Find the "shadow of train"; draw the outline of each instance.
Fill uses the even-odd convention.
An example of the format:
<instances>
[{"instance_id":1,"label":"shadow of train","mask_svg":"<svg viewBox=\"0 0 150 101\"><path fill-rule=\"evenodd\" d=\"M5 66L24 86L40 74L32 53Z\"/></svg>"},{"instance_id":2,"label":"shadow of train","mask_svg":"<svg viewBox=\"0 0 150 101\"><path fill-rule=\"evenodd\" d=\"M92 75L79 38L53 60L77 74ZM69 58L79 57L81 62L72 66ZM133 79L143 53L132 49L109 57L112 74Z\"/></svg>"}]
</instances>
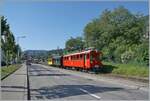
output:
<instances>
[{"instance_id":1,"label":"shadow of train","mask_svg":"<svg viewBox=\"0 0 150 101\"><path fill-rule=\"evenodd\" d=\"M74 96L82 95L86 95L87 93L84 92L79 89L83 89L86 90L93 94L96 93L101 93L105 92L114 91L123 90L123 88L117 87L103 87L91 85L55 85L57 86L49 87L44 87L37 89L31 89L32 93L31 94L31 98L33 97L37 99L54 99L67 97Z\"/></svg>"}]
</instances>

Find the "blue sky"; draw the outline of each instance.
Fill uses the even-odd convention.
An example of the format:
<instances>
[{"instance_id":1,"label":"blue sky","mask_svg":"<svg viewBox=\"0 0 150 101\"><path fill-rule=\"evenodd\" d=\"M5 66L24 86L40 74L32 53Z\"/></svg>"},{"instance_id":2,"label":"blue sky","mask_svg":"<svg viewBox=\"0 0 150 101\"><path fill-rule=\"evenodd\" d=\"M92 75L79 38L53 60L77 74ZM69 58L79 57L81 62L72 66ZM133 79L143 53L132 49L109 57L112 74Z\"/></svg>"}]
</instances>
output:
<instances>
[{"instance_id":1,"label":"blue sky","mask_svg":"<svg viewBox=\"0 0 150 101\"><path fill-rule=\"evenodd\" d=\"M59 46L60 48L64 48L65 46L65 41L69 39L72 35L72 37L82 36L83 34L83 30L86 24L90 22L93 19L99 17L103 10L107 8L107 9L112 10L120 5L121 5L128 9L133 13L135 13L139 12L145 15L148 15L148 2L113 2L115 1L110 2L94 1L96 2L89 1L91 2L65 2L43 1L35 1L29 2L31 1L26 2L9 1L3 2L2 11L2 15L4 15L8 20L9 25L10 23L11 31L14 33L15 37L21 36L25 34L26 38L18 40L23 50L32 49L48 50L55 49Z\"/></svg>"}]
</instances>

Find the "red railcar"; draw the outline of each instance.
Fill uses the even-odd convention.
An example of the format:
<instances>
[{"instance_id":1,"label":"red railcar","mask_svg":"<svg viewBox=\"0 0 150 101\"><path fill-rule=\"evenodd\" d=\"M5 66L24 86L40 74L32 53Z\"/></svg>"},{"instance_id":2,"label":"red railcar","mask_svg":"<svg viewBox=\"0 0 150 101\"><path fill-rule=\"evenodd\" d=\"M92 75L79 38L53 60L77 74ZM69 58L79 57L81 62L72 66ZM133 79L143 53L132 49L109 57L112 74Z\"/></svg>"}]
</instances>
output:
<instances>
[{"instance_id":1,"label":"red railcar","mask_svg":"<svg viewBox=\"0 0 150 101\"><path fill-rule=\"evenodd\" d=\"M87 50L89 51L85 51L71 54L65 55L63 57L63 66L66 67L71 67L83 69L87 70L98 69L102 67L102 63L100 59L100 58L102 54L102 53L95 50Z\"/></svg>"}]
</instances>

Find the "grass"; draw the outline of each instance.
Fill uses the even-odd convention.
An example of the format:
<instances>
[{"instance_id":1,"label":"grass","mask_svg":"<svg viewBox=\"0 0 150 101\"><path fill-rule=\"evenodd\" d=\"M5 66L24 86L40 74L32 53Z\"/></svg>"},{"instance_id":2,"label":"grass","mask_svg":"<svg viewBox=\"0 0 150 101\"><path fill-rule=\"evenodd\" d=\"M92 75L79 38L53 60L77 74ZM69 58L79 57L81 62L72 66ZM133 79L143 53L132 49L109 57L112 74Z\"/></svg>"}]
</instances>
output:
<instances>
[{"instance_id":1,"label":"grass","mask_svg":"<svg viewBox=\"0 0 150 101\"><path fill-rule=\"evenodd\" d=\"M6 76L12 73L17 70L17 69L21 67L21 64L16 64L14 65L10 65L7 67L8 66L1 67L1 79L5 78Z\"/></svg>"},{"instance_id":2,"label":"grass","mask_svg":"<svg viewBox=\"0 0 150 101\"><path fill-rule=\"evenodd\" d=\"M142 77L148 77L149 75L149 68L145 66L143 66L132 64L119 64L115 63L117 64L109 62L105 62L103 63L104 65L104 71L106 71L106 73L110 73L115 74L127 76Z\"/></svg>"}]
</instances>

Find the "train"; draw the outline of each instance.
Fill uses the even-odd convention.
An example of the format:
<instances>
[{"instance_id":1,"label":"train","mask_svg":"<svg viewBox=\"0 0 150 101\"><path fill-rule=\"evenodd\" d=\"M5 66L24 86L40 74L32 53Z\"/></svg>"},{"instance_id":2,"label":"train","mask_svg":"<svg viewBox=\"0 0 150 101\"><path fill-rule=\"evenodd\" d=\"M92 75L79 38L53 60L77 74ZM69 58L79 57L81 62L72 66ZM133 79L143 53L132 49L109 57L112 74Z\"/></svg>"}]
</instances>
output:
<instances>
[{"instance_id":1,"label":"train","mask_svg":"<svg viewBox=\"0 0 150 101\"><path fill-rule=\"evenodd\" d=\"M68 68L72 69L73 68L77 70L93 71L96 72L101 70L102 67L103 69L103 65L101 60L102 52L100 52L96 50L87 50L85 51L79 52L67 54L68 55L58 56L53 56L51 59L51 63L50 65L56 66L62 68Z\"/></svg>"},{"instance_id":2,"label":"train","mask_svg":"<svg viewBox=\"0 0 150 101\"><path fill-rule=\"evenodd\" d=\"M49 58L48 61L48 65L52 65L52 58Z\"/></svg>"}]
</instances>

